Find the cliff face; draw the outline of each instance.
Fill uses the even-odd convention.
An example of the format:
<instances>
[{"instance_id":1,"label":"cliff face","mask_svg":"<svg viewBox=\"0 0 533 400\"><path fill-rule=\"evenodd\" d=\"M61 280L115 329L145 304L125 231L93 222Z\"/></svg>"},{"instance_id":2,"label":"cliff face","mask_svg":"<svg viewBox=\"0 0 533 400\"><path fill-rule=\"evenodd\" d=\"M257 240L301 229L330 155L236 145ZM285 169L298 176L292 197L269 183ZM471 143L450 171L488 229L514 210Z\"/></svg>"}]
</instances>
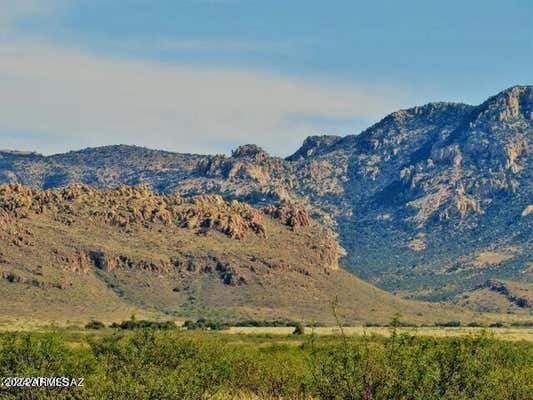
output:
<instances>
[{"instance_id":1,"label":"cliff face","mask_svg":"<svg viewBox=\"0 0 533 400\"><path fill-rule=\"evenodd\" d=\"M177 154L125 146L115 146L48 157L32 154L0 153L0 180L15 181L41 188L60 186L73 182L83 182L103 188L126 184L144 183L154 190L188 197L201 194L219 194L260 207L285 202L302 206L314 218L334 230L347 253L340 263L364 278L385 288L428 299L450 299L462 290L474 288L491 278L529 280L523 271L531 261L532 238L533 174L532 162L533 142L533 86L517 86L504 91L478 106L450 103L435 103L396 112L388 116L359 135L340 137L310 137L296 153L286 159L272 157L257 146L245 145L235 150L231 156L206 156ZM475 267L475 259L487 252L506 254L512 249L512 256L499 263ZM294 216L289 223L297 223L300 217Z\"/></svg>"}]
</instances>

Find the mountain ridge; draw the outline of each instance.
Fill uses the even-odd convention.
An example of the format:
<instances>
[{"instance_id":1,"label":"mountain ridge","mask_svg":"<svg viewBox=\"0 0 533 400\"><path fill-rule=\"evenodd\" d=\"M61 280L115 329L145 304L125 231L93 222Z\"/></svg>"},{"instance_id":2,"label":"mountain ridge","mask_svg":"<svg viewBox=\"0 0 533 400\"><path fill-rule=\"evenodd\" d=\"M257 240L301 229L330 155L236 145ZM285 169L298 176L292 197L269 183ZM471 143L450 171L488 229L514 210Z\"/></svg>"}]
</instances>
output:
<instances>
[{"instance_id":1,"label":"mountain ridge","mask_svg":"<svg viewBox=\"0 0 533 400\"><path fill-rule=\"evenodd\" d=\"M258 209L237 201L227 201L216 194L185 198L175 194L159 195L142 186L123 186L103 191L79 184L51 190L37 190L16 184L0 185L0 292L4 300L0 306L1 316L6 317L70 320L124 318L135 311L161 318L214 317L228 320L249 319L285 319L328 322L334 321L328 304L336 296L339 301L339 310L350 323L375 322L385 323L397 312L401 311L406 322L428 323L443 318L465 320L476 318L488 320L492 317L464 312L455 307L402 300L361 281L338 267L339 247L329 232L309 218L305 210L286 203Z\"/></svg>"},{"instance_id":2,"label":"mountain ridge","mask_svg":"<svg viewBox=\"0 0 533 400\"><path fill-rule=\"evenodd\" d=\"M533 204L532 173L533 86L513 86L475 106L460 103L438 102L401 110L390 114L358 135L308 137L296 152L286 158L273 157L255 145L242 145L230 155L197 155L166 152L131 146L119 146L90 149L90 155L76 152L44 157L0 154L0 182L18 182L40 188L55 187L77 182L105 188L126 184L146 184L155 191L190 196L213 193L262 207L281 201L288 201L305 207L311 216L335 231L347 253L340 263L361 277L383 288L411 297L433 300L454 299L461 291L474 289L490 278L531 282L524 272L532 258L531 215L525 211ZM477 257L488 252L506 254L508 248L519 249L499 264L480 268L471 267ZM448 237L461 237L461 241L447 241Z\"/></svg>"}]
</instances>

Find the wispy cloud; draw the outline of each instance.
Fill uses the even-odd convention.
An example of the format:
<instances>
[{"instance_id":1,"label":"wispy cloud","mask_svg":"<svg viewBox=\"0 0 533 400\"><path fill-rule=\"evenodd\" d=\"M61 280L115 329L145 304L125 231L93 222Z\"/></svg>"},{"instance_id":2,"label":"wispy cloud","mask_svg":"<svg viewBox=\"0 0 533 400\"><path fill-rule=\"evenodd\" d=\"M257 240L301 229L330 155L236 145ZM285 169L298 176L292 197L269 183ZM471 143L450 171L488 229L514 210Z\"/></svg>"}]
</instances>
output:
<instances>
[{"instance_id":1,"label":"wispy cloud","mask_svg":"<svg viewBox=\"0 0 533 400\"><path fill-rule=\"evenodd\" d=\"M338 127L346 128L346 121L371 121L408 102L405 91L395 86L337 81L312 80L262 71L201 65L174 64L105 55L61 46L46 40L23 35L14 28L18 19L29 16L52 14L65 4L65 0L17 0L0 9L0 24L9 34L0 37L0 136L11 145L19 143L24 149L49 152L64 151L79 146L125 143L190 152L226 152L233 146L244 143L257 143L278 154L289 154L307 135L319 133L327 120L330 133L348 133L334 131ZM159 44L182 49L216 49L221 44L202 41L172 39ZM244 42L226 44L226 51L249 49L254 45ZM32 133L19 141L13 137L16 132Z\"/></svg>"},{"instance_id":2,"label":"wispy cloud","mask_svg":"<svg viewBox=\"0 0 533 400\"><path fill-rule=\"evenodd\" d=\"M342 82L312 82L265 72L182 65L171 65L148 61L115 58L56 47L47 43L0 41L0 108L4 111L0 123L0 131L17 132L33 132L45 135L59 135L70 138L79 137L81 142L93 144L129 143L187 151L223 151L228 149L212 143L256 142L276 152L286 153L308 134L314 133L313 119L375 119L406 101L403 91L392 87ZM307 120L295 117L303 115L313 116ZM59 140L55 150L64 150ZM38 151L39 143L34 143Z\"/></svg>"}]
</instances>

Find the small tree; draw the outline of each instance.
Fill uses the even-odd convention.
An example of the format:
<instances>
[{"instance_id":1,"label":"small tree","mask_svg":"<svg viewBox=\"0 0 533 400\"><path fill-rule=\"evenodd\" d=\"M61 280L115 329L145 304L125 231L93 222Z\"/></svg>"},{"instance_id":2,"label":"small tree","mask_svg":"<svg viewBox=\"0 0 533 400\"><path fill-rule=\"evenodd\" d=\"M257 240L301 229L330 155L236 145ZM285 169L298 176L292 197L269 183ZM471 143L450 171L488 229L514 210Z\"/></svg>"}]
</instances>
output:
<instances>
[{"instance_id":1,"label":"small tree","mask_svg":"<svg viewBox=\"0 0 533 400\"><path fill-rule=\"evenodd\" d=\"M305 333L305 329L302 323L298 322L295 326L295 328L293 332L293 335L304 335Z\"/></svg>"},{"instance_id":2,"label":"small tree","mask_svg":"<svg viewBox=\"0 0 533 400\"><path fill-rule=\"evenodd\" d=\"M102 322L94 320L91 321L85 325L85 329L98 330L104 328L105 326Z\"/></svg>"}]
</instances>

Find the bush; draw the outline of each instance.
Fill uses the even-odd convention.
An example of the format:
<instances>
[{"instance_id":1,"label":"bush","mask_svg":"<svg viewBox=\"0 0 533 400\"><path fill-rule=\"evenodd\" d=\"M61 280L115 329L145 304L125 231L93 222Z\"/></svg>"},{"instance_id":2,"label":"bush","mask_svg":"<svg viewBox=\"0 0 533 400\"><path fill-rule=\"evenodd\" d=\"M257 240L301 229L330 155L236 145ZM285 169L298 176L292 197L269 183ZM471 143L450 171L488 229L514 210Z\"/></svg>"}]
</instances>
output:
<instances>
[{"instance_id":1,"label":"bush","mask_svg":"<svg viewBox=\"0 0 533 400\"><path fill-rule=\"evenodd\" d=\"M96 393L95 399L131 399L148 400L152 399L167 400L181 399L192 400L212 398L225 385L230 385L234 372L228 357L226 346L218 340L211 340L177 332L142 329L125 336L110 336L93 342L90 347L102 366L101 378L94 389Z\"/></svg>"},{"instance_id":2,"label":"bush","mask_svg":"<svg viewBox=\"0 0 533 400\"><path fill-rule=\"evenodd\" d=\"M105 326L102 322L94 320L91 321L85 325L85 329L92 330L98 330L104 328Z\"/></svg>"},{"instance_id":3,"label":"bush","mask_svg":"<svg viewBox=\"0 0 533 400\"><path fill-rule=\"evenodd\" d=\"M233 325L239 327L291 327L296 326L297 322L289 320L242 320L234 323ZM320 324L315 324L315 326L320 326Z\"/></svg>"},{"instance_id":4,"label":"bush","mask_svg":"<svg viewBox=\"0 0 533 400\"><path fill-rule=\"evenodd\" d=\"M189 320L185 321L183 326L188 329L191 330L201 329L206 330L224 330L229 329L230 325L227 323L219 322L221 321L207 320L202 318L197 320L196 322Z\"/></svg>"},{"instance_id":5,"label":"bush","mask_svg":"<svg viewBox=\"0 0 533 400\"><path fill-rule=\"evenodd\" d=\"M167 330L173 330L177 329L177 325L172 321L165 321L161 322L157 321L141 320L136 320L132 319L121 322L120 324L115 322L110 325L111 328L127 330L142 329Z\"/></svg>"},{"instance_id":6,"label":"bush","mask_svg":"<svg viewBox=\"0 0 533 400\"><path fill-rule=\"evenodd\" d=\"M392 336L380 347L368 342L368 338L360 342L347 338L344 343L329 346L315 347L312 353L313 385L318 399L423 399L431 400L446 399L452 400L459 399L483 400L488 398L503 400L514 398L529 398L533 385L528 377L533 371L529 358L533 347L529 344L523 346L516 343L499 342L487 336L450 338L443 339L414 337L404 334Z\"/></svg>"},{"instance_id":7,"label":"bush","mask_svg":"<svg viewBox=\"0 0 533 400\"><path fill-rule=\"evenodd\" d=\"M95 384L92 378L97 375L98 368L96 359L90 349L84 348L78 348L74 349L67 345L63 332L55 330L47 333L0 333L0 377L64 377L75 378L84 377L86 382L84 387L73 387L66 391L41 387L24 388L4 386L0 388L0 398L7 399L69 400L75 398L90 398L89 387Z\"/></svg>"},{"instance_id":8,"label":"bush","mask_svg":"<svg viewBox=\"0 0 533 400\"><path fill-rule=\"evenodd\" d=\"M297 323L293 332L293 335L304 335L305 333L305 329L302 323Z\"/></svg>"},{"instance_id":9,"label":"bush","mask_svg":"<svg viewBox=\"0 0 533 400\"><path fill-rule=\"evenodd\" d=\"M461 322L459 321L448 321L446 322L437 322L436 321L435 326L442 327L459 327L461 326Z\"/></svg>"},{"instance_id":10,"label":"bush","mask_svg":"<svg viewBox=\"0 0 533 400\"><path fill-rule=\"evenodd\" d=\"M533 327L533 321L516 321L511 323L511 326L516 327Z\"/></svg>"}]
</instances>

